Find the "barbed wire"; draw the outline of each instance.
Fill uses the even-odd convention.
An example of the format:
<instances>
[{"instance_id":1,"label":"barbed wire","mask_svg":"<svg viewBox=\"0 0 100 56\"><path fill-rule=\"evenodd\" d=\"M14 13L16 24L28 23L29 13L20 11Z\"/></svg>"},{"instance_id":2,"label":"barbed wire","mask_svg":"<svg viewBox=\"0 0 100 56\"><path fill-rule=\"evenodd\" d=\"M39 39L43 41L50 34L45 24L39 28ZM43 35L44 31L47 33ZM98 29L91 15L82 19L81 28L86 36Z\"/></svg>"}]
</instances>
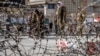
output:
<instances>
[{"instance_id":1,"label":"barbed wire","mask_svg":"<svg viewBox=\"0 0 100 56\"><path fill-rule=\"evenodd\" d=\"M31 8L27 6L19 3L17 2L11 2L7 1L9 2L0 2L0 3L4 5L7 4L14 6L12 5L18 5L18 7ZM3 7L4 7L4 6L3 5Z\"/></svg>"},{"instance_id":2,"label":"barbed wire","mask_svg":"<svg viewBox=\"0 0 100 56\"><path fill-rule=\"evenodd\" d=\"M14 35L10 32L6 30L2 29L1 28L2 31L1 32L3 35L5 39L6 40L0 41L0 43L3 43L1 44L0 45L1 48L0 49L1 50L3 51L0 51L4 53L4 56L18 56L16 55L22 56L32 56L36 54L36 55L37 56L39 56L40 53L42 56L46 56L47 54L52 56L54 56L50 54L54 54L57 55L59 53L58 50L50 49L52 48L56 48L56 46L53 46L49 47L48 44L50 43L48 43L50 39L47 37L49 37L47 34L46 45L41 45L43 44L42 41L44 39L40 38L41 36L42 35L38 34L39 39L36 39L37 36L36 35L34 39L34 36L33 36L35 32L34 31L31 37L33 37L31 39L35 40L34 41L33 45L34 43L34 45L31 46L33 47L29 49L27 53L27 50L25 50L25 47L30 47L31 45L28 45L28 46L21 43L20 42L24 39L22 38L23 39L19 38L21 36L16 34ZM83 49L84 52L86 47L85 48L83 47L87 45L84 45L87 43L82 43L79 38L81 37L76 37L75 35L74 39L75 37L76 41L75 43L78 42L79 46L78 45L78 49L81 48L79 49ZM25 5L19 4L20 3L8 2L0 2L0 3L7 4L7 3L11 5L16 4L17 6L18 4L20 8L21 6L26 8L30 8ZM75 52L78 56L78 54L86 55L86 52L85 54L81 52L83 51L77 50L79 52L76 52L76 48L75 51L73 51L75 49L73 47L73 50L72 48L73 45L76 45L74 44L72 44L72 45L69 49L71 50L71 48L74 54ZM9 55L7 51L8 49L12 51L11 55L10 53ZM72 38L73 40L73 38L74 37L70 37L70 39L71 41L69 42L73 42ZM87 40L88 42L89 35L88 33L86 37L88 37ZM13 41L15 44L14 45L9 41ZM40 51L42 48L43 52L41 54ZM37 50L38 47L39 49L37 52L37 53L34 52ZM32 55L29 53L32 51L33 51ZM55 53L49 53L49 51L53 52ZM66 36L67 40L69 37ZM42 29L38 26L36 26L40 28L38 29ZM66 55L68 54L66 51L67 54L63 53ZM40 31L37 32L42 33ZM28 38L30 38L30 37L29 35ZM38 25L38 23L35 24ZM3 30L4 34L2 32ZM57 41L57 40L58 39L54 40ZM23 50L21 48L22 46ZM5 23L4 26L6 25ZM70 54L71 52L68 53Z\"/></svg>"}]
</instances>

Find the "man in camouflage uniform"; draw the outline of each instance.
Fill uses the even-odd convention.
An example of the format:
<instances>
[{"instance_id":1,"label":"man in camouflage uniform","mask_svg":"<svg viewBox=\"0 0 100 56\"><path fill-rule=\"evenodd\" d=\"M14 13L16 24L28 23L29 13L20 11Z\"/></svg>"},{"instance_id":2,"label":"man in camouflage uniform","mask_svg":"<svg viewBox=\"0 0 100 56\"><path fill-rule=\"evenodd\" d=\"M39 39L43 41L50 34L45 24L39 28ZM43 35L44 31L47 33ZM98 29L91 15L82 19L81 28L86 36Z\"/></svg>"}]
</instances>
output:
<instances>
[{"instance_id":1,"label":"man in camouflage uniform","mask_svg":"<svg viewBox=\"0 0 100 56\"><path fill-rule=\"evenodd\" d=\"M82 36L83 23L85 19L84 15L81 11L81 13L78 13L77 17L76 21L77 19L77 34Z\"/></svg>"},{"instance_id":2,"label":"man in camouflage uniform","mask_svg":"<svg viewBox=\"0 0 100 56\"><path fill-rule=\"evenodd\" d=\"M32 14L32 20L31 21L32 21L32 24L33 24L32 29L34 31L33 34L39 35L40 34L41 38L45 38L43 36L44 35L43 29L44 29L44 15L42 11L40 11L37 9L36 9L34 14ZM34 27L35 29L33 29ZM35 31L36 33L34 33ZM37 33L37 34L36 34Z\"/></svg>"},{"instance_id":3,"label":"man in camouflage uniform","mask_svg":"<svg viewBox=\"0 0 100 56\"><path fill-rule=\"evenodd\" d=\"M59 31L62 31L64 28L66 20L65 21L66 17L66 7L61 3L63 2L58 2L58 4L56 5L58 5L56 13L57 18L55 22Z\"/></svg>"},{"instance_id":4,"label":"man in camouflage uniform","mask_svg":"<svg viewBox=\"0 0 100 56\"><path fill-rule=\"evenodd\" d=\"M35 11L31 13L30 22L29 21L30 29L31 32L29 33L32 34L37 35L40 27L39 26L40 24L38 18L39 20L39 10L37 8ZM35 33L34 34L34 32L35 32Z\"/></svg>"}]
</instances>

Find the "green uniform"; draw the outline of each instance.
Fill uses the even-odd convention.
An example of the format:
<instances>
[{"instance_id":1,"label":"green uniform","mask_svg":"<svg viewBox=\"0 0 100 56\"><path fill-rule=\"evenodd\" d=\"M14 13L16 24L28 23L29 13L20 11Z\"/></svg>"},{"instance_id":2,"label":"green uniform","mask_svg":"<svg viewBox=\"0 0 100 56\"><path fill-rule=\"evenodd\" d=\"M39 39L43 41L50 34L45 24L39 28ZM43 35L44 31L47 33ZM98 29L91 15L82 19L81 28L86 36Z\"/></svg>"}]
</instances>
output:
<instances>
[{"instance_id":1,"label":"green uniform","mask_svg":"<svg viewBox=\"0 0 100 56\"><path fill-rule=\"evenodd\" d=\"M63 30L65 25L66 19L66 7L65 6L61 6L63 7L59 8L58 14L58 18L57 25L59 26L59 30Z\"/></svg>"},{"instance_id":2,"label":"green uniform","mask_svg":"<svg viewBox=\"0 0 100 56\"><path fill-rule=\"evenodd\" d=\"M77 18L77 26L78 34L82 36L83 23L85 19L85 18L82 13L80 13Z\"/></svg>"}]
</instances>

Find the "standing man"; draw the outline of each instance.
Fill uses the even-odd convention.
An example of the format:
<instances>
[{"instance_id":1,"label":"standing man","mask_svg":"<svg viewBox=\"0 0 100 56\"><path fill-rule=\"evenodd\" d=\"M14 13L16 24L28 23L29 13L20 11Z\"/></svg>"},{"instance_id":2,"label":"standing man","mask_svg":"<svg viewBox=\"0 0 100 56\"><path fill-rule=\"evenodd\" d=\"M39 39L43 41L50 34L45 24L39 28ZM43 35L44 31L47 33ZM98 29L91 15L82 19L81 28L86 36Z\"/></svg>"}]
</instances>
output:
<instances>
[{"instance_id":1,"label":"standing man","mask_svg":"<svg viewBox=\"0 0 100 56\"><path fill-rule=\"evenodd\" d=\"M11 21L11 15L8 15L8 18L6 20L7 24L6 25L6 29L8 33L10 31Z\"/></svg>"},{"instance_id":2,"label":"standing man","mask_svg":"<svg viewBox=\"0 0 100 56\"><path fill-rule=\"evenodd\" d=\"M65 21L66 15L66 8L62 2L63 1L58 1L57 5L56 16L57 16L56 23L57 26L59 31L62 31L64 28L65 23L66 19Z\"/></svg>"},{"instance_id":3,"label":"standing man","mask_svg":"<svg viewBox=\"0 0 100 56\"><path fill-rule=\"evenodd\" d=\"M50 32L52 32L54 23L53 24L54 20L53 22L54 18L52 14L50 15L49 24Z\"/></svg>"},{"instance_id":4,"label":"standing man","mask_svg":"<svg viewBox=\"0 0 100 56\"><path fill-rule=\"evenodd\" d=\"M76 15L73 13L71 13L71 17L72 29L72 34L76 34L76 26L77 24L76 19Z\"/></svg>"},{"instance_id":5,"label":"standing man","mask_svg":"<svg viewBox=\"0 0 100 56\"><path fill-rule=\"evenodd\" d=\"M85 21L85 16L83 12L82 13L81 8L79 8L79 13L77 15L77 20L76 18L77 22L77 34L81 36L82 36L83 25L84 19Z\"/></svg>"}]
</instances>

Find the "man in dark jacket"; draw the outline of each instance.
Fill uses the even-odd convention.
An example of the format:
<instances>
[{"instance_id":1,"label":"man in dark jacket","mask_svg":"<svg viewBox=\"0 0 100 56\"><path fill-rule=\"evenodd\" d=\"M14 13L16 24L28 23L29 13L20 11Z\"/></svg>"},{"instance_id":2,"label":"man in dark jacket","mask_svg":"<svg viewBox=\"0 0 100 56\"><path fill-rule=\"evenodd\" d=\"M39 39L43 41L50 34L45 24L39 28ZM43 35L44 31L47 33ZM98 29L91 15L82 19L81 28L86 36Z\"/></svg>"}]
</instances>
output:
<instances>
[{"instance_id":1,"label":"man in dark jacket","mask_svg":"<svg viewBox=\"0 0 100 56\"><path fill-rule=\"evenodd\" d=\"M6 30L9 31L10 31L11 19L11 15L8 15L8 18L6 20Z\"/></svg>"}]
</instances>

